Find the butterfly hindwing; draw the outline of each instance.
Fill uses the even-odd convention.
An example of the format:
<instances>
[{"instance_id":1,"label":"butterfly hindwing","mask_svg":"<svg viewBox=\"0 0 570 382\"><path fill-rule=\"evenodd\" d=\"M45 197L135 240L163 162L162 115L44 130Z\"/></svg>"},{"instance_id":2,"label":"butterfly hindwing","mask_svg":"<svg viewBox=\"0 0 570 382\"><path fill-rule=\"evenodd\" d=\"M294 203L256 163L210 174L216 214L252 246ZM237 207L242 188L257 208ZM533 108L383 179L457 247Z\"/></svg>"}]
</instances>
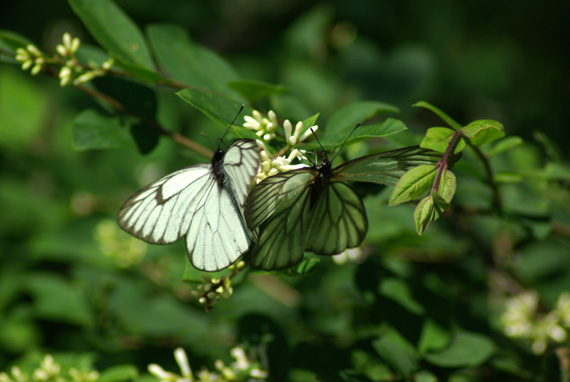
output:
<instances>
[{"instance_id":1,"label":"butterfly hindwing","mask_svg":"<svg viewBox=\"0 0 570 382\"><path fill-rule=\"evenodd\" d=\"M368 226L365 209L361 199L352 187L346 183L332 180L317 198L315 203L311 210L311 218L307 234L305 249L321 255L333 255L341 252L348 248L356 247L361 244L366 234Z\"/></svg>"},{"instance_id":2,"label":"butterfly hindwing","mask_svg":"<svg viewBox=\"0 0 570 382\"><path fill-rule=\"evenodd\" d=\"M250 260L251 264L255 267L270 270L288 268L301 260L305 249L305 235L307 231L309 221L311 186L318 173L311 169L301 169L280 174L267 178L256 186L248 197L246 212L246 219L250 228L260 228L260 234L257 244L253 249Z\"/></svg>"},{"instance_id":3,"label":"butterfly hindwing","mask_svg":"<svg viewBox=\"0 0 570 382\"><path fill-rule=\"evenodd\" d=\"M186 247L190 261L198 269L208 271L218 271L231 265L248 249L251 242L252 233L247 226L243 215L247 192L259 167L259 150L253 140L239 140L229 147L226 153L213 165L221 168L221 182L215 172L212 165L202 164L188 167L174 172L158 180L132 196L121 208L118 218L119 225L130 234L149 243L156 244L171 244L186 235Z\"/></svg>"}]
</instances>

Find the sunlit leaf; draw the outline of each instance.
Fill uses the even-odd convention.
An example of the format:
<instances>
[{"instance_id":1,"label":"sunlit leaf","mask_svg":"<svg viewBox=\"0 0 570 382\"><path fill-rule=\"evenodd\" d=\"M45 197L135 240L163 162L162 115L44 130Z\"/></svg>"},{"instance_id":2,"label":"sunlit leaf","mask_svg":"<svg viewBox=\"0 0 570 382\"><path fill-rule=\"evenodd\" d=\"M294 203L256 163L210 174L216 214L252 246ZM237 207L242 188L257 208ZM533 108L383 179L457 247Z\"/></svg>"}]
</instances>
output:
<instances>
[{"instance_id":1,"label":"sunlit leaf","mask_svg":"<svg viewBox=\"0 0 570 382\"><path fill-rule=\"evenodd\" d=\"M478 146L493 141L502 137L505 135L503 125L497 121L489 120L477 120L462 128L461 130L463 135L468 138L473 145Z\"/></svg>"},{"instance_id":2,"label":"sunlit leaf","mask_svg":"<svg viewBox=\"0 0 570 382\"><path fill-rule=\"evenodd\" d=\"M421 147L444 153L446 152L456 131L451 129L442 127L433 127L428 129L425 136L420 144L420 148ZM463 139L459 138L457 142L453 151L454 153L458 153L462 151L465 146L465 143Z\"/></svg>"},{"instance_id":3,"label":"sunlit leaf","mask_svg":"<svg viewBox=\"0 0 570 382\"><path fill-rule=\"evenodd\" d=\"M414 168L405 173L400 179L396 185L390 197L389 204L391 206L397 205L420 197L426 193L432 186L437 174L437 168L433 165L422 165Z\"/></svg>"}]
</instances>

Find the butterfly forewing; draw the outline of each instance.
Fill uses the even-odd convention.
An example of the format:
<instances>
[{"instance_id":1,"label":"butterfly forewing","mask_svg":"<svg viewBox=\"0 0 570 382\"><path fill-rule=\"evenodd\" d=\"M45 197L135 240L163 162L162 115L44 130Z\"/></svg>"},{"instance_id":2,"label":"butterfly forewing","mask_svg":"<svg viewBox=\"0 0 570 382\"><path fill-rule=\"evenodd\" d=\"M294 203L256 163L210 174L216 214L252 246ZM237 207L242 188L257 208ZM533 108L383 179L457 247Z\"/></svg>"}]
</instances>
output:
<instances>
[{"instance_id":1,"label":"butterfly forewing","mask_svg":"<svg viewBox=\"0 0 570 382\"><path fill-rule=\"evenodd\" d=\"M153 244L166 244L174 242L186 235L186 245L189 259L196 268L208 271L216 271L231 265L248 249L251 241L252 233L247 227L243 215L243 210L248 190L258 169L260 153L253 140L240 140L229 147L226 153L215 164L221 170L222 182L220 182L211 165L204 164L187 167L166 176L148 186L131 197L122 207L118 217L118 223L124 230L136 237Z\"/></svg>"},{"instance_id":2,"label":"butterfly forewing","mask_svg":"<svg viewBox=\"0 0 570 382\"><path fill-rule=\"evenodd\" d=\"M260 158L259 150L256 143L252 140L240 140L235 143L226 153L223 160L223 168L226 174L232 189L232 193L236 201L243 210L252 181L258 170ZM242 181L248 178L248 182Z\"/></svg>"},{"instance_id":3,"label":"butterfly forewing","mask_svg":"<svg viewBox=\"0 0 570 382\"><path fill-rule=\"evenodd\" d=\"M134 195L124 204L119 213L118 222L123 229L132 235L151 244L169 244L178 240L187 232L181 230L183 217L192 214L191 203L200 197L206 187L211 181L209 165L197 165L181 169L162 178L148 186Z\"/></svg>"},{"instance_id":4,"label":"butterfly forewing","mask_svg":"<svg viewBox=\"0 0 570 382\"><path fill-rule=\"evenodd\" d=\"M342 164L333 170L333 177L340 180L377 183L395 186L402 175L407 171L416 166L429 164L434 165L442 158L443 154L416 146L410 147L372 154L352 160Z\"/></svg>"}]
</instances>

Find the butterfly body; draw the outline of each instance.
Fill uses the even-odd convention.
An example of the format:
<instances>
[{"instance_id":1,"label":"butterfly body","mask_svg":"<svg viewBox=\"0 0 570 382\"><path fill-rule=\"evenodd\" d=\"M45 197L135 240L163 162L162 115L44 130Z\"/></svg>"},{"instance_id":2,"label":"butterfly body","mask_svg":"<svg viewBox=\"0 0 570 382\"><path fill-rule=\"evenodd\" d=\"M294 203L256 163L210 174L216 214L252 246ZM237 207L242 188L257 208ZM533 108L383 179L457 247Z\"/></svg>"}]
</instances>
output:
<instances>
[{"instance_id":1,"label":"butterfly body","mask_svg":"<svg viewBox=\"0 0 570 382\"><path fill-rule=\"evenodd\" d=\"M259 165L259 151L254 141L245 139L233 143L225 153L221 150L217 150L210 164L201 164L187 167L176 171L147 186L127 200L119 212L118 221L120 227L132 235L151 244L170 244L185 236L188 256L192 264L198 269L208 271L216 271L231 265L249 248L254 232L248 229L243 214L246 197Z\"/></svg>"}]
</instances>

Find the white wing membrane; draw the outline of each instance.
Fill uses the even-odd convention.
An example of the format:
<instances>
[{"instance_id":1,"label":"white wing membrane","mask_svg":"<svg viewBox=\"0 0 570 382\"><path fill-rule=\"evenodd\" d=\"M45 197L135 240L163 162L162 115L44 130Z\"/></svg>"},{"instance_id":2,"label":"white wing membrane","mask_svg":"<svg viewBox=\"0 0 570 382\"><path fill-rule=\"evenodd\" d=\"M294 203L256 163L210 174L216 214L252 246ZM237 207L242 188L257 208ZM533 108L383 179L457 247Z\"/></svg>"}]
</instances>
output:
<instances>
[{"instance_id":1,"label":"white wing membrane","mask_svg":"<svg viewBox=\"0 0 570 382\"><path fill-rule=\"evenodd\" d=\"M260 154L255 142L250 140L239 140L230 147L222 159L222 171L224 180L221 188L212 169L212 165L204 164L187 167L172 173L151 184L131 197L123 206L119 213L118 222L123 229L132 235L151 244L171 244L186 235L186 245L189 259L196 268L207 271L216 271L227 267L235 262L250 246L252 234L245 224L243 210L248 191L259 166Z\"/></svg>"}]
</instances>

